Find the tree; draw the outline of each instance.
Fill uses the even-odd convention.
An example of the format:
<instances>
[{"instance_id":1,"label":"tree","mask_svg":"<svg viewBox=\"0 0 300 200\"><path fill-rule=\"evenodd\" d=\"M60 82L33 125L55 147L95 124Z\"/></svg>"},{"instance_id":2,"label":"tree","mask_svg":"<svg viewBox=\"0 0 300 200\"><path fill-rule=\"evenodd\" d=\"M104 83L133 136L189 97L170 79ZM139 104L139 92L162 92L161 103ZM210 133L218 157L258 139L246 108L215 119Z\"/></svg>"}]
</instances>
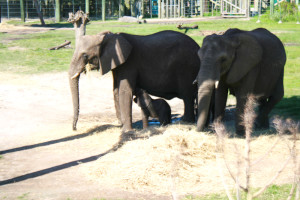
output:
<instances>
[{"instance_id":1,"label":"tree","mask_svg":"<svg viewBox=\"0 0 300 200\"><path fill-rule=\"evenodd\" d=\"M34 4L36 8L37 13L40 19L42 26L45 26L45 22L44 21L42 12L40 10L40 6L38 0L33 0Z\"/></svg>"}]
</instances>

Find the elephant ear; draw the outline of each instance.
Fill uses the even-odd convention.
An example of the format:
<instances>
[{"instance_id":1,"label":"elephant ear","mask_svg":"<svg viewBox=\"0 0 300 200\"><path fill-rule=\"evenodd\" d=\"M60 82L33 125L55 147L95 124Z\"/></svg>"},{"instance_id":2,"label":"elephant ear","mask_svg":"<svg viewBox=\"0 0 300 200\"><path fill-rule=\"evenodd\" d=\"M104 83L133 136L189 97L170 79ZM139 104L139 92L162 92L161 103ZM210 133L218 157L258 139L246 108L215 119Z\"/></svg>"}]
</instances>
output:
<instances>
[{"instance_id":1,"label":"elephant ear","mask_svg":"<svg viewBox=\"0 0 300 200\"><path fill-rule=\"evenodd\" d=\"M237 40L238 45L237 46L236 51L235 58L232 63L228 73L226 81L228 84L232 84L236 83L242 79L247 73L261 61L263 53L263 50L261 46L255 38L249 35L245 34L239 34L235 36L234 36L233 40Z\"/></svg>"},{"instance_id":2,"label":"elephant ear","mask_svg":"<svg viewBox=\"0 0 300 200\"><path fill-rule=\"evenodd\" d=\"M100 57L99 61L100 69L102 75L105 74L111 70L114 69L122 64L126 61L130 54L132 49L132 45L122 36L118 34L114 34L108 32L104 37L100 50Z\"/></svg>"}]
</instances>

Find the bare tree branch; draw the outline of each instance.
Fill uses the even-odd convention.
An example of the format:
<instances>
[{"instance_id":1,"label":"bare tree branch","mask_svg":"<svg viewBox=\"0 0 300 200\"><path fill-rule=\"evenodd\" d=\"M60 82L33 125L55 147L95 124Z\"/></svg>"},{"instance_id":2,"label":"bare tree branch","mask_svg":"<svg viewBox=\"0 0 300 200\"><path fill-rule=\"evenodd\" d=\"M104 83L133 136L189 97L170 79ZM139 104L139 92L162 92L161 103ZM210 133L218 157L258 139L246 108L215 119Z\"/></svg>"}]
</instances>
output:
<instances>
[{"instance_id":1,"label":"bare tree branch","mask_svg":"<svg viewBox=\"0 0 300 200\"><path fill-rule=\"evenodd\" d=\"M66 40L63 44L53 47L49 48L49 50L57 50L66 46L70 44L71 44L71 42Z\"/></svg>"}]
</instances>

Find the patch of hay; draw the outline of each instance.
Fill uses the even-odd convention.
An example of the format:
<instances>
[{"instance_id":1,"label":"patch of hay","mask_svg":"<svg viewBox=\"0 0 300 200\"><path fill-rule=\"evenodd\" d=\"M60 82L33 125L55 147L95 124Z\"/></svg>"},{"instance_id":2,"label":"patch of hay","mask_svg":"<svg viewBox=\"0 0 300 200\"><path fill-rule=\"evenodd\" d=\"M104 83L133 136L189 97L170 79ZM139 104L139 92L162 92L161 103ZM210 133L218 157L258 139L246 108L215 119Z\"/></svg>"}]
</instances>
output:
<instances>
[{"instance_id":1,"label":"patch of hay","mask_svg":"<svg viewBox=\"0 0 300 200\"><path fill-rule=\"evenodd\" d=\"M207 160L215 159L215 143L214 136L203 133L198 133L187 125L176 125L166 129L163 134L153 136L149 138L146 136L158 130L153 129L140 133L147 138L134 140L126 143L118 150L105 156L97 161L92 168L90 175L96 176L99 181L103 183L111 184L115 186L130 190L151 191L160 194L167 193L176 187L183 191L190 191L192 185L196 185L199 180L199 167L204 166Z\"/></svg>"},{"instance_id":2,"label":"patch of hay","mask_svg":"<svg viewBox=\"0 0 300 200\"><path fill-rule=\"evenodd\" d=\"M220 168L216 160L216 138L214 134L209 134L202 132L196 132L194 125L175 124L166 127L150 128L131 135L120 136L119 148L112 151L84 168L90 179L98 181L99 185L103 185L115 188L121 188L125 190L149 192L155 194L164 194L171 195L174 191L178 195L194 194L199 195L224 191L221 175L219 174ZM252 163L263 156L264 159L254 166L251 167L251 183L252 187L262 187L273 177L285 161L289 154L287 143L291 144L290 136L283 136L284 140L275 135L266 135L253 138L251 145L251 155ZM237 155L236 148L240 153L240 157L244 157L244 148L245 140L238 138L226 138L225 156L228 164L234 174L237 173ZM293 165L291 161L285 170L274 183L276 184L289 183L293 180ZM221 168L224 173L226 183L231 188L235 188L234 184L223 162ZM245 165L241 161L239 170L240 176L240 181L244 182ZM273 145L276 142L276 147L266 155L265 154ZM102 132L101 134L108 135Z\"/></svg>"}]
</instances>

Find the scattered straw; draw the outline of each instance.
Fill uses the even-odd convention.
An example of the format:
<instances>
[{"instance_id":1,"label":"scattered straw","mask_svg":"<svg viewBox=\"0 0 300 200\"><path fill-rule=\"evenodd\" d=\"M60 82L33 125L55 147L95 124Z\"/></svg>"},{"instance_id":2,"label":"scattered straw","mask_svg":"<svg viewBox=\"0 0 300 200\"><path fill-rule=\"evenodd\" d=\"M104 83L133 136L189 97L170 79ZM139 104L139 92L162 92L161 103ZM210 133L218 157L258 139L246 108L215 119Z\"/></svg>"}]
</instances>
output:
<instances>
[{"instance_id":1,"label":"scattered straw","mask_svg":"<svg viewBox=\"0 0 300 200\"><path fill-rule=\"evenodd\" d=\"M175 124L164 128L150 128L145 131L141 131L135 134L126 136L125 142L115 151L108 154L100 158L84 168L90 179L99 181L99 185L103 185L128 190L151 192L155 194L165 194L170 195L175 193L176 195L197 194L203 194L223 191L222 180L218 172L219 168L216 162L216 138L214 134L200 133L195 131L195 126ZM284 140L278 140L278 136L271 135L254 138L251 144L252 149L251 160L259 159L276 142L278 143L274 149L268 154L264 160L252 168L253 178L252 187L258 187L266 182L276 172L278 164L284 161L289 152L285 142L290 142L287 135ZM230 166L234 169L236 164L236 148L243 152L244 139L234 138L227 138L226 143L225 156ZM287 183L291 180L292 173L290 165L275 183ZM229 174L225 174L225 180L230 187L234 187Z\"/></svg>"}]
</instances>

